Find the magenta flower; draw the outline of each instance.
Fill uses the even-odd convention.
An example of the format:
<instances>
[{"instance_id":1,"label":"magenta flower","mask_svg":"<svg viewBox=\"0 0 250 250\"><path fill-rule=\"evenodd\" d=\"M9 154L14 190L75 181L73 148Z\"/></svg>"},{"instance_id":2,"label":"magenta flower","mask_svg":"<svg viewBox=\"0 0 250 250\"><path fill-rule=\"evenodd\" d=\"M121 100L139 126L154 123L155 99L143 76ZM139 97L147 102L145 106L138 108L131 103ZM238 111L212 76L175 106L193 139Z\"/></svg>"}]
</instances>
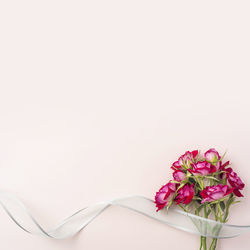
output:
<instances>
[{"instance_id":1,"label":"magenta flower","mask_svg":"<svg viewBox=\"0 0 250 250\"><path fill-rule=\"evenodd\" d=\"M197 215L206 217L214 215L215 220L220 220L221 223L225 223L228 218L230 206L235 203L236 196L240 197L242 196L241 191L245 185L235 172L229 166L229 161L224 162L222 158L214 148L212 148L201 155L198 150L190 151L186 151L185 154L181 155L178 160L173 163L171 167L173 170L173 180L162 186L155 196L155 203L158 211L166 207L166 209L173 205L177 205L186 212L195 212ZM205 236L201 238L200 249L208 249ZM216 237L211 242L209 249L215 250L217 241ZM220 230L216 228L212 231L215 237ZM204 208L204 212L200 214L201 208ZM212 208L213 212L210 214Z\"/></svg>"},{"instance_id":2,"label":"magenta flower","mask_svg":"<svg viewBox=\"0 0 250 250\"><path fill-rule=\"evenodd\" d=\"M204 153L204 156L207 161L213 163L211 164L216 164L221 158L218 152L213 148L210 149Z\"/></svg>"},{"instance_id":3,"label":"magenta flower","mask_svg":"<svg viewBox=\"0 0 250 250\"><path fill-rule=\"evenodd\" d=\"M178 169L182 169L182 167L179 162L179 161L180 160L176 161L173 163L171 168L174 170Z\"/></svg>"},{"instance_id":4,"label":"magenta flower","mask_svg":"<svg viewBox=\"0 0 250 250\"><path fill-rule=\"evenodd\" d=\"M194 194L194 184L185 184L183 187L178 190L178 194L176 198L175 197L175 201L177 202L177 204L183 203L184 204L188 204L192 201Z\"/></svg>"},{"instance_id":5,"label":"magenta flower","mask_svg":"<svg viewBox=\"0 0 250 250\"><path fill-rule=\"evenodd\" d=\"M217 170L215 166L208 162L204 161L200 161L195 164L191 164L192 169L188 169L190 173L191 172L194 175L200 175L205 176L213 173Z\"/></svg>"},{"instance_id":6,"label":"magenta flower","mask_svg":"<svg viewBox=\"0 0 250 250\"><path fill-rule=\"evenodd\" d=\"M195 150L191 152L190 151L186 151L185 154L182 155L179 159L179 163L181 166L186 165L188 165L189 162L193 162L196 157L198 154L198 150Z\"/></svg>"},{"instance_id":7,"label":"magenta flower","mask_svg":"<svg viewBox=\"0 0 250 250\"><path fill-rule=\"evenodd\" d=\"M197 155L198 157L199 151L197 150L195 150L191 152L193 159L196 159Z\"/></svg>"},{"instance_id":8,"label":"magenta flower","mask_svg":"<svg viewBox=\"0 0 250 250\"><path fill-rule=\"evenodd\" d=\"M198 154L198 150L193 150L195 151L186 151L185 154L181 155L178 160L173 163L171 168L175 170L176 169L184 169L189 166L190 163L193 163L196 158Z\"/></svg>"},{"instance_id":9,"label":"magenta flower","mask_svg":"<svg viewBox=\"0 0 250 250\"><path fill-rule=\"evenodd\" d=\"M181 170L176 170L173 172L173 176L174 180L180 182L184 180L185 178L186 180L186 174Z\"/></svg>"},{"instance_id":10,"label":"magenta flower","mask_svg":"<svg viewBox=\"0 0 250 250\"><path fill-rule=\"evenodd\" d=\"M200 194L203 199L201 202L202 203L206 202L210 202L221 199L222 198L233 192L233 188L229 188L229 186L227 185L218 184L218 185L211 186L207 186L205 189L200 192Z\"/></svg>"},{"instance_id":11,"label":"magenta flower","mask_svg":"<svg viewBox=\"0 0 250 250\"><path fill-rule=\"evenodd\" d=\"M243 189L245 185L240 178L232 169L233 168L227 168L226 170L225 168L228 183L229 183L234 190L233 191L235 195L239 197L243 197L243 196L239 190L242 190Z\"/></svg>"},{"instance_id":12,"label":"magenta flower","mask_svg":"<svg viewBox=\"0 0 250 250\"><path fill-rule=\"evenodd\" d=\"M161 188L156 194L155 197L155 203L158 211L162 209L167 205L169 204L169 203L173 198L175 194L176 190L176 185L175 183L171 183L171 180L170 182L163 186Z\"/></svg>"}]
</instances>

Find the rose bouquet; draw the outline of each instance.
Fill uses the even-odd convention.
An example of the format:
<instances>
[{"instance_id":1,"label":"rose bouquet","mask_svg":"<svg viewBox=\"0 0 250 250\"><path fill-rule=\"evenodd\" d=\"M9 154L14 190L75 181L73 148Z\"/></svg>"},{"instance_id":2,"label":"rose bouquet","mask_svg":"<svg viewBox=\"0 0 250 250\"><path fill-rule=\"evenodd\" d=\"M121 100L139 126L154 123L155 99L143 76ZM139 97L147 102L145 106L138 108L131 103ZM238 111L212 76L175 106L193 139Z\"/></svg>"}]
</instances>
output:
<instances>
[{"instance_id":1,"label":"rose bouquet","mask_svg":"<svg viewBox=\"0 0 250 250\"><path fill-rule=\"evenodd\" d=\"M224 155L220 156L216 150L212 148L207 151L202 155L197 149L191 152L189 151L179 157L179 159L172 164L171 168L173 171L173 179L159 189L155 196L155 203L158 211L164 208L168 209L173 204L175 204L182 208L185 212L190 212L194 211L196 215L208 218L212 216L217 221L224 223L227 221L230 206L235 203L240 202L235 200L238 197L243 197L241 191L244 187L244 183L242 181L229 165L230 165L229 161L223 162ZM200 250L201 249L207 250L207 240L205 236L201 236ZM212 250L216 248L217 238L213 238L210 245L209 250ZM217 228L218 235L220 228Z\"/></svg>"}]
</instances>

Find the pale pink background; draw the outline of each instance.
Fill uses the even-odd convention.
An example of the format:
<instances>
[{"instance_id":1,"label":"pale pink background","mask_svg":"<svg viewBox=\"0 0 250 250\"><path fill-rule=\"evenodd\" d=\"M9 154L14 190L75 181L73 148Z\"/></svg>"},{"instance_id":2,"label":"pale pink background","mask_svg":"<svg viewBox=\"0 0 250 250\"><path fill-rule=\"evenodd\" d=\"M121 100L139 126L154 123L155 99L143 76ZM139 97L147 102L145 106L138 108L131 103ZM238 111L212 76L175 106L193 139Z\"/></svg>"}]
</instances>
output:
<instances>
[{"instance_id":1,"label":"pale pink background","mask_svg":"<svg viewBox=\"0 0 250 250\"><path fill-rule=\"evenodd\" d=\"M159 187L170 179L170 164L182 153L189 149L216 147L221 152L227 151L233 165L246 184L244 201L232 209L230 223L250 224L249 208L250 204L250 174L249 161L250 151L249 70L250 64L249 1L141 1L49 1L1 1L0 6L0 164L0 189L11 191L21 197L42 225L52 226L82 207L107 199L130 194L140 194L152 198ZM0 249L50 250L149 249L198 249L199 237L176 230L122 208L110 208L78 235L71 239L61 241L45 239L29 235L18 228L0 208ZM239 237L220 241L218 249L236 249L246 250L250 248L250 233Z\"/></svg>"}]
</instances>

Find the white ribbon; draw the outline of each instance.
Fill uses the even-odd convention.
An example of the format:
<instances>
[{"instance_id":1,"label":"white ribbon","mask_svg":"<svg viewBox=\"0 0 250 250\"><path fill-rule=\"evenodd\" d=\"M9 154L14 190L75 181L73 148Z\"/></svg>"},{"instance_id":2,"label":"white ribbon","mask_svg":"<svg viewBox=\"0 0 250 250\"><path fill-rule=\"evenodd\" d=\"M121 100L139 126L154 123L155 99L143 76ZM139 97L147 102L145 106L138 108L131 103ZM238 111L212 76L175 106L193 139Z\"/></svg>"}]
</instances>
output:
<instances>
[{"instance_id":1,"label":"white ribbon","mask_svg":"<svg viewBox=\"0 0 250 250\"><path fill-rule=\"evenodd\" d=\"M208 237L219 238L231 238L239 235L249 230L250 229L250 225L245 226L225 224L212 220L203 218L183 211L175 208L170 208L167 213L164 209L156 213L155 205L153 201L145 197L139 196L131 196L98 203L92 206L87 207L80 210L64 220L56 227L48 230L42 227L32 215L21 201L15 196L7 192L0 192L0 203L12 220L21 228L25 231L32 234L58 239L63 239L74 236L76 234L84 228L107 208L112 205L123 207L129 209L146 216L165 224L178 229L188 232Z\"/></svg>"}]
</instances>

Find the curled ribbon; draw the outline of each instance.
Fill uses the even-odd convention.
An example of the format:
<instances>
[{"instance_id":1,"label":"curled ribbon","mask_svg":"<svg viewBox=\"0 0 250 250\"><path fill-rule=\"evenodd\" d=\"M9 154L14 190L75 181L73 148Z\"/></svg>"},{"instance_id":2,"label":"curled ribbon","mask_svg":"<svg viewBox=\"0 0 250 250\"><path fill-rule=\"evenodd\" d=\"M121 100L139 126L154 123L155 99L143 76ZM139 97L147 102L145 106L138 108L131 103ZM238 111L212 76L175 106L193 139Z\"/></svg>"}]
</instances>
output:
<instances>
[{"instance_id":1,"label":"curled ribbon","mask_svg":"<svg viewBox=\"0 0 250 250\"><path fill-rule=\"evenodd\" d=\"M98 203L92 206L81 209L64 220L57 226L55 228L47 230L42 227L32 215L21 201L15 196L7 192L0 192L0 203L12 220L21 228L25 231L32 234L58 239L63 239L74 236L76 234L84 228L107 208L113 205L129 209L148 217L175 228L191 233L214 238L230 238L235 237L249 230L250 230L250 225L245 226L226 224L194 215L175 208L170 208L167 212L163 210L156 212L154 202L146 197L140 196L131 196Z\"/></svg>"}]
</instances>

